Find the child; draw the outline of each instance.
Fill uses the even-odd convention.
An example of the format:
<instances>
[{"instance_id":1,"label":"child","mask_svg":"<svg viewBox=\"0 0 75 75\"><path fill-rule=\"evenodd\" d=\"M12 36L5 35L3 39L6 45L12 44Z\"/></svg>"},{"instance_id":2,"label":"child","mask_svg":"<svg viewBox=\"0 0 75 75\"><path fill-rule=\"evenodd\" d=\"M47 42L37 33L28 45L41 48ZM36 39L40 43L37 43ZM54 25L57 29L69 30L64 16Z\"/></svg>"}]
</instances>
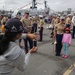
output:
<instances>
[{"instance_id":1,"label":"child","mask_svg":"<svg viewBox=\"0 0 75 75\"><path fill-rule=\"evenodd\" d=\"M69 47L71 43L71 38L72 40L70 32L70 28L65 28L65 32L63 36L62 42L63 44L64 52L62 56L63 58L67 58L68 56L68 47Z\"/></svg>"},{"instance_id":2,"label":"child","mask_svg":"<svg viewBox=\"0 0 75 75\"><path fill-rule=\"evenodd\" d=\"M29 50L28 54L25 56L25 54L24 50L23 50L17 45L18 44L14 42L19 39L22 35L23 27L21 22L17 19L11 19L7 21L5 27L5 34L4 35L0 35L0 75L11 75L11 74L15 67L16 68L22 71L26 70L25 69L25 66L28 64L29 58L31 54L33 51L33 49Z\"/></svg>"}]
</instances>

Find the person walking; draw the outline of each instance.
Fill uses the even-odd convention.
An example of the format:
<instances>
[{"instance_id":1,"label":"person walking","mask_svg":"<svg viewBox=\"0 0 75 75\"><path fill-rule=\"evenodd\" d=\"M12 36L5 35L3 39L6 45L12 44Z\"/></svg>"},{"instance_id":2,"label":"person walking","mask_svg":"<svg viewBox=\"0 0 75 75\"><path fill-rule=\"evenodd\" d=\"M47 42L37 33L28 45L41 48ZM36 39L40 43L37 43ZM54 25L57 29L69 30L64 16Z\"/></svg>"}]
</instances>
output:
<instances>
[{"instance_id":1,"label":"person walking","mask_svg":"<svg viewBox=\"0 0 75 75\"><path fill-rule=\"evenodd\" d=\"M38 41L42 42L43 38L43 27L44 23L43 20L43 16L42 15L38 16L40 17L39 24L38 28L39 26L39 40Z\"/></svg>"},{"instance_id":2,"label":"person walking","mask_svg":"<svg viewBox=\"0 0 75 75\"><path fill-rule=\"evenodd\" d=\"M62 41L64 50L62 57L65 58L69 57L68 56L68 49L71 44L72 37L70 32L70 28L67 27L65 30L65 33L64 33Z\"/></svg>"},{"instance_id":3,"label":"person walking","mask_svg":"<svg viewBox=\"0 0 75 75\"><path fill-rule=\"evenodd\" d=\"M22 17L21 21L23 25L25 30L24 33L31 33L32 28L30 19L29 18L29 13L30 12L26 11L23 18ZM33 42L30 38L26 37L28 38L24 39L25 50L27 54L28 52L28 42L29 44L30 49L33 48Z\"/></svg>"},{"instance_id":4,"label":"person walking","mask_svg":"<svg viewBox=\"0 0 75 75\"><path fill-rule=\"evenodd\" d=\"M37 34L37 30L38 22L39 20L37 15L35 15L32 19L31 21L32 27L31 33L36 34ZM38 49L37 44L37 40L34 39L33 42L33 46L35 49L35 53Z\"/></svg>"}]
</instances>

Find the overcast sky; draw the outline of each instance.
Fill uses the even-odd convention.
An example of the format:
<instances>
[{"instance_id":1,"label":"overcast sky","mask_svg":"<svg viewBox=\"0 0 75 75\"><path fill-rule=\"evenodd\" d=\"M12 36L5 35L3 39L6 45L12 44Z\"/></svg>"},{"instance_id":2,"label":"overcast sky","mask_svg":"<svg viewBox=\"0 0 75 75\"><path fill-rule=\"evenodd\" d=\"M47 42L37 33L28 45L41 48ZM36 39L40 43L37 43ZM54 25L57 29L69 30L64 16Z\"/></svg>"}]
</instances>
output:
<instances>
[{"instance_id":1,"label":"overcast sky","mask_svg":"<svg viewBox=\"0 0 75 75\"><path fill-rule=\"evenodd\" d=\"M71 9L75 10L75 0L47 0L47 2L51 9L56 10L54 11L58 11L67 10L67 8L73 8ZM32 2L32 0L0 0L0 9L2 9L11 10L9 9L15 10L20 8L25 5L26 5ZM38 4L38 6L37 4L38 8L44 8L44 4ZM37 2L42 3L45 1L43 0L36 0ZM29 8L31 5L31 4L27 6L24 8Z\"/></svg>"}]
</instances>

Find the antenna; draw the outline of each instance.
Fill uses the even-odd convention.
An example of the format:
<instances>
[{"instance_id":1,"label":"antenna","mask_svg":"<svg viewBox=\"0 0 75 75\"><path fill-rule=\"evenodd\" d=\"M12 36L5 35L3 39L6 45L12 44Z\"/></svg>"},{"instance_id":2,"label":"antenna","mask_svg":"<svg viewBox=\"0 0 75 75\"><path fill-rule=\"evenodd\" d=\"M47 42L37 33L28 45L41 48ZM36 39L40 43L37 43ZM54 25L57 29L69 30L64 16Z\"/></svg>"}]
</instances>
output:
<instances>
[{"instance_id":1,"label":"antenna","mask_svg":"<svg viewBox=\"0 0 75 75\"><path fill-rule=\"evenodd\" d=\"M32 0L32 6L29 8L33 9L37 8L36 5L37 5L36 0Z\"/></svg>"},{"instance_id":2,"label":"antenna","mask_svg":"<svg viewBox=\"0 0 75 75\"><path fill-rule=\"evenodd\" d=\"M47 2L48 1L44 0L45 8L47 8Z\"/></svg>"}]
</instances>

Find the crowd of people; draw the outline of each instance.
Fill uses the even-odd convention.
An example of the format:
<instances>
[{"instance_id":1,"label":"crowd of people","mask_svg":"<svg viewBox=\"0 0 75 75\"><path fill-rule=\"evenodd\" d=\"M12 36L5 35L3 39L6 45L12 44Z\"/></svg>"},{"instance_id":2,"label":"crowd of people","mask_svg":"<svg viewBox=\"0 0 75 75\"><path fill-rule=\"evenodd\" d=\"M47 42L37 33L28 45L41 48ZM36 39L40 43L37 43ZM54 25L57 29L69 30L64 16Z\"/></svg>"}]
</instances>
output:
<instances>
[{"instance_id":1,"label":"crowd of people","mask_svg":"<svg viewBox=\"0 0 75 75\"><path fill-rule=\"evenodd\" d=\"M44 21L50 25L47 27L47 28L52 30L50 38L52 38L56 41L52 44L55 44L55 56L61 56L61 52L62 48L64 49L63 52L62 57L64 58L68 58L69 54L68 50L70 45L71 45L71 40L75 38L75 12L74 15L70 14L66 15L62 15L60 16L59 14L55 16L53 16L53 15L49 17L49 18Z\"/></svg>"},{"instance_id":2,"label":"crowd of people","mask_svg":"<svg viewBox=\"0 0 75 75\"><path fill-rule=\"evenodd\" d=\"M0 35L0 75L11 75L11 74L15 67L20 70L23 71L25 70L25 66L28 65L29 59L31 54L37 52L38 48L37 43L37 41L42 42L43 40L43 33L44 27L43 25L47 23L48 23L52 25L53 26L52 30L51 37L52 38L54 39L56 43L54 44L56 45L55 52L55 56L61 56L61 51L63 46L64 50L62 56L64 58L68 58L69 54L68 49L69 51L69 47L71 44L72 37L74 40L75 28L75 13L73 17L71 14L69 14L66 16L50 16L48 20L45 20L43 16L41 15L39 15L39 18L37 14L35 16L31 17L29 17L29 13L28 11L26 12L25 13L22 18L18 15L17 14L15 18L10 18L6 16L1 19L0 24L1 24L0 27L1 34ZM21 47L21 41L24 40L24 51ZM37 32L39 32L39 37L37 36ZM44 23L45 21L46 23ZM74 32L71 32L72 31Z\"/></svg>"},{"instance_id":3,"label":"crowd of people","mask_svg":"<svg viewBox=\"0 0 75 75\"><path fill-rule=\"evenodd\" d=\"M69 47L71 44L71 40L75 38L74 35L75 35L75 31L74 26L75 28L75 22L74 24L75 20L75 14L73 15L69 14L65 16L56 16L58 17L54 16L51 16L50 18L51 22L50 20L51 24L52 25L53 25L51 36L51 38L54 38L55 42L54 41L55 47L55 56L61 56L61 51L63 46L63 52L62 57L64 58L68 58L69 54L68 49L69 51Z\"/></svg>"}]
</instances>

